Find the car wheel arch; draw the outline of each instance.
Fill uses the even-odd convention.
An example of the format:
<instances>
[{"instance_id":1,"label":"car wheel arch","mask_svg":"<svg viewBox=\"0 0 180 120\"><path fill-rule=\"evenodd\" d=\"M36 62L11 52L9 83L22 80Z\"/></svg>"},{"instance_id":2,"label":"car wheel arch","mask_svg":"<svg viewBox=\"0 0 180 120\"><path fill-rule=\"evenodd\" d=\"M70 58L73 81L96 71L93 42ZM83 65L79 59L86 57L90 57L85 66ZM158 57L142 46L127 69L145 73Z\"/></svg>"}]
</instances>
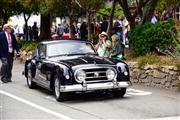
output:
<instances>
[{"instance_id":1,"label":"car wheel arch","mask_svg":"<svg viewBox=\"0 0 180 120\"><path fill-rule=\"evenodd\" d=\"M51 79L50 83L50 87L54 92L54 86L55 80L56 78L54 77L58 77L59 81L61 78L63 76L59 76L63 74L63 72L60 67L57 66L53 69L55 69L55 73L54 71L51 75L50 81ZM62 81L60 81L60 82L61 82Z\"/></svg>"}]
</instances>

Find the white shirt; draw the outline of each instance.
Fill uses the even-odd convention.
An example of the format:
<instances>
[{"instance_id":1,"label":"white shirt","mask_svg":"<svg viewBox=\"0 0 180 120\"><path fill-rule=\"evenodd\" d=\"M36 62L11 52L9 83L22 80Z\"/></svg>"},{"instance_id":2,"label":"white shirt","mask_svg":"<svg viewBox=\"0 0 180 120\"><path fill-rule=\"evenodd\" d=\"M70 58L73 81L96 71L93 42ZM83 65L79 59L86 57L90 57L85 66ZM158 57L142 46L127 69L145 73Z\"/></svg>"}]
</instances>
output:
<instances>
[{"instance_id":1,"label":"white shirt","mask_svg":"<svg viewBox=\"0 0 180 120\"><path fill-rule=\"evenodd\" d=\"M158 21L156 17L157 16L153 16L151 20L151 23L156 23Z\"/></svg>"},{"instance_id":2,"label":"white shirt","mask_svg":"<svg viewBox=\"0 0 180 120\"><path fill-rule=\"evenodd\" d=\"M9 53L12 53L13 49L12 47L10 47L9 41L8 41L8 33L6 31L5 34L7 39L7 42L8 42L8 47L9 47ZM12 39L10 35L11 43L12 44ZM11 46L13 46L11 45Z\"/></svg>"}]
</instances>

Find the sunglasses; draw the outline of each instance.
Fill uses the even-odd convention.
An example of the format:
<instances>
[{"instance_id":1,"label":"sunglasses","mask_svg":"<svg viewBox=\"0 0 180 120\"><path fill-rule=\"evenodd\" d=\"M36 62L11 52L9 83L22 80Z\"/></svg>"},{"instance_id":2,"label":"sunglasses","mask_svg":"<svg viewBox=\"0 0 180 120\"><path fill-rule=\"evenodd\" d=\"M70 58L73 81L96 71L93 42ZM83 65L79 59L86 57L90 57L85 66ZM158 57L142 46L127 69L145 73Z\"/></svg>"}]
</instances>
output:
<instances>
[{"instance_id":1,"label":"sunglasses","mask_svg":"<svg viewBox=\"0 0 180 120\"><path fill-rule=\"evenodd\" d=\"M101 37L105 37L107 36L101 35Z\"/></svg>"}]
</instances>

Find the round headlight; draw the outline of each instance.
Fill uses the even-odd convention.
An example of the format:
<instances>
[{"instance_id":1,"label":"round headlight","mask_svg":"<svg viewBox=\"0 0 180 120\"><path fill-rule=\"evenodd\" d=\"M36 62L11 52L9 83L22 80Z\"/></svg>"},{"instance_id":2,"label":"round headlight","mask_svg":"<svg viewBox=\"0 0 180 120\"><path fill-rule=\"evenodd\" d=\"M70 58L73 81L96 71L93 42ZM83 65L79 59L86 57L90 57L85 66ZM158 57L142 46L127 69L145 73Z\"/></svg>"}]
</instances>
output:
<instances>
[{"instance_id":1,"label":"round headlight","mask_svg":"<svg viewBox=\"0 0 180 120\"><path fill-rule=\"evenodd\" d=\"M110 69L109 68L106 72L107 79L109 80L113 80L115 78L116 74L114 70Z\"/></svg>"},{"instance_id":2,"label":"round headlight","mask_svg":"<svg viewBox=\"0 0 180 120\"><path fill-rule=\"evenodd\" d=\"M70 76L69 75L65 75L66 80L67 79L70 79Z\"/></svg>"},{"instance_id":3,"label":"round headlight","mask_svg":"<svg viewBox=\"0 0 180 120\"><path fill-rule=\"evenodd\" d=\"M126 72L125 70L124 75L127 76L128 74L127 70Z\"/></svg>"},{"instance_id":4,"label":"round headlight","mask_svg":"<svg viewBox=\"0 0 180 120\"><path fill-rule=\"evenodd\" d=\"M85 80L86 76L86 75L85 71L81 70L79 70L78 72L77 70L76 76L77 80L81 81Z\"/></svg>"}]
</instances>

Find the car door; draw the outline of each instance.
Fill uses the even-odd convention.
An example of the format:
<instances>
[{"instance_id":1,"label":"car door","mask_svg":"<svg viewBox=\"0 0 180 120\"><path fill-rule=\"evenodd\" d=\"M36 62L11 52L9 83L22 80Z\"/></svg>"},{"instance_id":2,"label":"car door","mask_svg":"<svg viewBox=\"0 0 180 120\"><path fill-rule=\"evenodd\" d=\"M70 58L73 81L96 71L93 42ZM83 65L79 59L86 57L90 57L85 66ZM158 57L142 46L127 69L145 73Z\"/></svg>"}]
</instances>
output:
<instances>
[{"instance_id":1,"label":"car door","mask_svg":"<svg viewBox=\"0 0 180 120\"><path fill-rule=\"evenodd\" d=\"M45 62L46 58L46 48L47 48L45 44L40 44L38 47L38 57L36 57L36 74L35 78L41 86L43 86L49 88L50 81L49 80L49 76L48 78L49 73L47 67L46 68L47 64L46 66L47 63Z\"/></svg>"}]
</instances>

